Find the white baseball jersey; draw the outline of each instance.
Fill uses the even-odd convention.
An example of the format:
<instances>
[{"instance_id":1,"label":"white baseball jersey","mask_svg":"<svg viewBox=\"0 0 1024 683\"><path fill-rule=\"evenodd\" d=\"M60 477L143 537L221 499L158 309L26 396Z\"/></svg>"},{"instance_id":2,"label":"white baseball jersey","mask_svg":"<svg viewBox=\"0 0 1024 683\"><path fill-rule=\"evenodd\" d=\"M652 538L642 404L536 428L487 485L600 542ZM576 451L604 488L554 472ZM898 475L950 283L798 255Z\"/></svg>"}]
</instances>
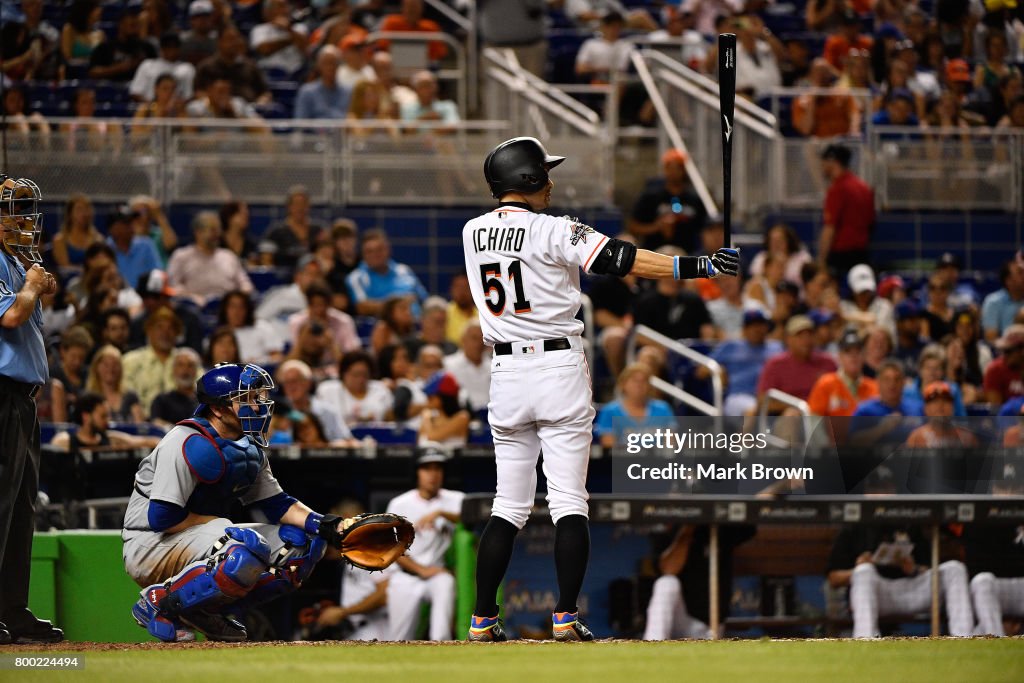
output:
<instances>
[{"instance_id":1,"label":"white baseball jersey","mask_svg":"<svg viewBox=\"0 0 1024 683\"><path fill-rule=\"evenodd\" d=\"M387 508L387 512L402 515L415 525L424 516L436 510L454 514L460 514L465 493L442 488L434 498L427 500L421 497L418 490L414 489L402 494L391 500ZM445 554L451 543L455 525L443 516L439 516L430 527L425 529L417 528L415 539L408 553L412 560L423 566L443 566Z\"/></svg>"},{"instance_id":2,"label":"white baseball jersey","mask_svg":"<svg viewBox=\"0 0 1024 683\"><path fill-rule=\"evenodd\" d=\"M608 237L569 217L554 217L535 213L524 203L504 203L496 209L468 222L462 231L467 272L486 344L578 336L583 332L583 323L575 318L581 304L579 268L588 271Z\"/></svg>"}]
</instances>

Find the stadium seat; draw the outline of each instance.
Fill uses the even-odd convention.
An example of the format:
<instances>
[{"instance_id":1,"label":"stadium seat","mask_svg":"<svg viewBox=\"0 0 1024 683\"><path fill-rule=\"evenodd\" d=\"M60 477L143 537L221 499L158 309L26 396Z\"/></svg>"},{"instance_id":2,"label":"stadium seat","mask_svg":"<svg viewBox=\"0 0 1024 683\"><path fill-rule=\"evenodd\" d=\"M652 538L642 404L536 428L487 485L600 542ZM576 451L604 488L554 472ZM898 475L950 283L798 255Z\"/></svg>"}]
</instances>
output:
<instances>
[{"instance_id":1,"label":"stadium seat","mask_svg":"<svg viewBox=\"0 0 1024 683\"><path fill-rule=\"evenodd\" d=\"M418 435L415 430L405 428L400 423L374 423L350 428L355 439L362 439L369 436L379 444L406 445L416 445Z\"/></svg>"}]
</instances>

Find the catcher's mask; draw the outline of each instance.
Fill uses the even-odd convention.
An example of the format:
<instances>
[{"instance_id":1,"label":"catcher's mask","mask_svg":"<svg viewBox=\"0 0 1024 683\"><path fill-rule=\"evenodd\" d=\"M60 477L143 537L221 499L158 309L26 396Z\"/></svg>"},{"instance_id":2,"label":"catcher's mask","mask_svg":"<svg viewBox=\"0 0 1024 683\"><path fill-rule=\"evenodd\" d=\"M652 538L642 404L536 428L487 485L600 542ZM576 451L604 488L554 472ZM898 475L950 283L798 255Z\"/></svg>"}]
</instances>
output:
<instances>
[{"instance_id":1,"label":"catcher's mask","mask_svg":"<svg viewBox=\"0 0 1024 683\"><path fill-rule=\"evenodd\" d=\"M42 234L42 221L38 206L41 195L39 188L34 182L26 178L11 178L0 174L0 229L2 229L2 242L5 249L13 255L17 255L32 263L40 263L42 259L39 250Z\"/></svg>"},{"instance_id":2,"label":"catcher's mask","mask_svg":"<svg viewBox=\"0 0 1024 683\"><path fill-rule=\"evenodd\" d=\"M234 403L239 405L236 414L242 425L243 432L261 447L269 445L266 438L274 408L274 402L270 397L270 393L274 388L274 382L268 373L258 365L219 364L204 374L197 382L197 395L199 404L194 414L200 416L205 413L207 407L211 405L234 409Z\"/></svg>"}]
</instances>

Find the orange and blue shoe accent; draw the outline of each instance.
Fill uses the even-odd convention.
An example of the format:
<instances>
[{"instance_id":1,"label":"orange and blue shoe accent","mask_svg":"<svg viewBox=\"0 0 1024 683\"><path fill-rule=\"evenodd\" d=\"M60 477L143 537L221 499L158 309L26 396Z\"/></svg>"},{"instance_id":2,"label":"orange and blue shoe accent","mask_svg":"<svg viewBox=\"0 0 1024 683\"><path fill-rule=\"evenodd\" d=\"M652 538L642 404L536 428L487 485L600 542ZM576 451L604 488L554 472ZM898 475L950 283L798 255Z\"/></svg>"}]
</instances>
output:
<instances>
[{"instance_id":1,"label":"orange and blue shoe accent","mask_svg":"<svg viewBox=\"0 0 1024 683\"><path fill-rule=\"evenodd\" d=\"M594 641L594 635L578 616L578 612L554 612L552 615L552 634L555 640L565 642Z\"/></svg>"},{"instance_id":2,"label":"orange and blue shoe accent","mask_svg":"<svg viewBox=\"0 0 1024 683\"><path fill-rule=\"evenodd\" d=\"M468 635L468 640L474 642L503 642L508 640L500 620L497 616L493 617L480 617L473 615L471 619L471 623Z\"/></svg>"}]
</instances>

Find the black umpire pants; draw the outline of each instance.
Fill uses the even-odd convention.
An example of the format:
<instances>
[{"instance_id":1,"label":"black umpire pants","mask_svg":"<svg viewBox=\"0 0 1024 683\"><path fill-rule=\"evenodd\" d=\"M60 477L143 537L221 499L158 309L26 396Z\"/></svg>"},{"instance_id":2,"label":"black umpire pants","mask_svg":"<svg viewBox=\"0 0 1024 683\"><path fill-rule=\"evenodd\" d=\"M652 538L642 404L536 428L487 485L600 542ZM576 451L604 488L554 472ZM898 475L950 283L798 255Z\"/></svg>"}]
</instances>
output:
<instances>
[{"instance_id":1,"label":"black umpire pants","mask_svg":"<svg viewBox=\"0 0 1024 683\"><path fill-rule=\"evenodd\" d=\"M39 483L40 449L40 429L34 400L27 391L13 390L10 381L0 383L0 620L13 629L26 623L32 617L27 610L34 525L34 509Z\"/></svg>"}]
</instances>

